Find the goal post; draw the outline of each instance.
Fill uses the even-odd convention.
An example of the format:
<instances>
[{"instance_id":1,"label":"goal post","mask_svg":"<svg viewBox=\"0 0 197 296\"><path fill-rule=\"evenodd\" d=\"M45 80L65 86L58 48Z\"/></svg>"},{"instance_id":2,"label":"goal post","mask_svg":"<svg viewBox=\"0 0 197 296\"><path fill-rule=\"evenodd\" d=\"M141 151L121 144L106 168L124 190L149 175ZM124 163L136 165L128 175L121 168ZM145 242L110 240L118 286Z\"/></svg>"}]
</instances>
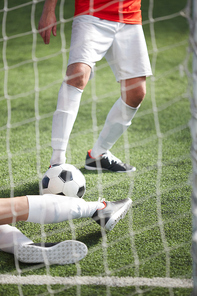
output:
<instances>
[{"instance_id":1,"label":"goal post","mask_svg":"<svg viewBox=\"0 0 197 296\"><path fill-rule=\"evenodd\" d=\"M122 160L137 166L137 171L133 174L118 174L87 172L84 168L85 154L91 148L104 124L108 111L120 95L119 84L115 84L113 73L105 60L96 64L94 76L83 93L78 116L70 138L67 153L67 162L75 165L84 172L87 186L85 200L92 201L98 200L98 196L113 201L132 196L132 208L113 232L105 234L90 218L50 225L41 225L23 222L17 222L16 227L29 238L36 242L54 242L75 239L84 240L88 246L88 256L84 261L68 266L28 265L22 264L15 258L0 251L0 295L5 288L8 295L15 284L20 296L25 295L29 289L33 289L36 295L74 294L80 296L87 294L94 294L95 286L99 295L111 296L115 294L124 295L180 295L193 292L197 296L197 99L197 24L194 28L197 17L197 0L161 1L150 0L142 2L142 11L143 27L154 75L147 79L147 91L146 98L136 115L131 127L113 148L112 152ZM0 47L2 51L0 58L0 163L1 197L39 193L39 184L48 167L51 156L51 126L59 89L65 75L70 48L70 41L74 7L74 0L59 0L56 8L57 20L57 36L51 39L50 45L46 46L36 28L42 12L44 0L2 0L0 4L0 21L2 28L0 35ZM188 42L189 32L187 18L191 27L190 37L191 45L188 51ZM193 194L190 178L193 174ZM191 205L193 210L193 230L191 223L192 216ZM187 126L190 120L191 129ZM92 3L96 0L88 0Z\"/></svg>"},{"instance_id":2,"label":"goal post","mask_svg":"<svg viewBox=\"0 0 197 296\"><path fill-rule=\"evenodd\" d=\"M192 240L192 247L193 269L193 295L197 295L197 5L196 0L193 0L192 7L193 12L192 17L192 24L190 27L190 36L192 41L193 61L193 92L191 100L191 120L190 124L192 139L192 144L191 151L193 166L193 183L192 198L191 196L192 202L193 223Z\"/></svg>"}]
</instances>

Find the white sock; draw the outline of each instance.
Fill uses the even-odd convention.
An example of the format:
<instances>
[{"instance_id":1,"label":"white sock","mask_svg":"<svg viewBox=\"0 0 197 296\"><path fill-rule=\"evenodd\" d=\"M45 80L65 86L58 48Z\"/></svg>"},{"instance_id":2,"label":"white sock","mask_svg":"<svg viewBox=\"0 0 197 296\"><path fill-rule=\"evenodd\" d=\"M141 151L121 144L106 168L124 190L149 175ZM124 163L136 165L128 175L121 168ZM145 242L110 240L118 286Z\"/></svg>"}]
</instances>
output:
<instances>
[{"instance_id":1,"label":"white sock","mask_svg":"<svg viewBox=\"0 0 197 296\"><path fill-rule=\"evenodd\" d=\"M31 222L44 224L57 223L64 221L73 219L82 218L92 217L96 210L104 207L103 203L99 202L86 202L84 199L72 197L49 194L43 195L37 195L27 196L29 204L29 214L27 222Z\"/></svg>"},{"instance_id":2,"label":"white sock","mask_svg":"<svg viewBox=\"0 0 197 296\"><path fill-rule=\"evenodd\" d=\"M14 254L14 248L19 245L28 244L30 244L34 242L28 238L23 234L15 227L6 224L4 225L0 225L0 249L3 251Z\"/></svg>"},{"instance_id":3,"label":"white sock","mask_svg":"<svg viewBox=\"0 0 197 296\"><path fill-rule=\"evenodd\" d=\"M69 138L76 118L78 111L83 90L77 88L67 84L67 83L63 82L59 90L57 106L56 110L53 115L52 134L51 144L53 149L53 153L50 162L51 165L65 163L65 155Z\"/></svg>"},{"instance_id":4,"label":"white sock","mask_svg":"<svg viewBox=\"0 0 197 296\"><path fill-rule=\"evenodd\" d=\"M94 159L100 155L110 149L115 143L118 139L131 124L131 122L137 111L139 107L135 108L132 107L126 104L120 97L115 103L110 110L106 119L105 124L100 134L98 139L94 145L91 151L91 155Z\"/></svg>"}]
</instances>

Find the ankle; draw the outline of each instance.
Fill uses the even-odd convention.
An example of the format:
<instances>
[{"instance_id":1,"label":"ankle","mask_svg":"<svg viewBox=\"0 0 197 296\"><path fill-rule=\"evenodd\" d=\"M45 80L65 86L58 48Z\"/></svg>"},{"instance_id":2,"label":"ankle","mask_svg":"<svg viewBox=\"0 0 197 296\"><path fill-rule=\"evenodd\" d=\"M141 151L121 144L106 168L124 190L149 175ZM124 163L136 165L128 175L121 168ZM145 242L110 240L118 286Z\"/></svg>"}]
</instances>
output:
<instances>
[{"instance_id":1,"label":"ankle","mask_svg":"<svg viewBox=\"0 0 197 296\"><path fill-rule=\"evenodd\" d=\"M50 162L51 165L55 165L55 164L57 165L64 164L66 160L65 153L65 151L63 150L54 149L52 155Z\"/></svg>"}]
</instances>

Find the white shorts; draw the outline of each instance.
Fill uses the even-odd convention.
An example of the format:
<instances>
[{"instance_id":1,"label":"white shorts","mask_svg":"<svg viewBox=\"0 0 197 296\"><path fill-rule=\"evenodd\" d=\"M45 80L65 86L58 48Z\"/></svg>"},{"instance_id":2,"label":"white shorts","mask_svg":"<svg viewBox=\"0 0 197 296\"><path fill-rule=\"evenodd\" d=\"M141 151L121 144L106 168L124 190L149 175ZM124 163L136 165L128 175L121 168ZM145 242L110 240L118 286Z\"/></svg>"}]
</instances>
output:
<instances>
[{"instance_id":1,"label":"white shorts","mask_svg":"<svg viewBox=\"0 0 197 296\"><path fill-rule=\"evenodd\" d=\"M88 15L82 15L74 18L72 29L71 45L68 65L79 62L87 64L91 67L93 73L94 69L95 63L105 57L111 68L118 82L121 80L132 78L152 75L150 63L145 39L142 27L141 25L133 25L109 21Z\"/></svg>"}]
</instances>

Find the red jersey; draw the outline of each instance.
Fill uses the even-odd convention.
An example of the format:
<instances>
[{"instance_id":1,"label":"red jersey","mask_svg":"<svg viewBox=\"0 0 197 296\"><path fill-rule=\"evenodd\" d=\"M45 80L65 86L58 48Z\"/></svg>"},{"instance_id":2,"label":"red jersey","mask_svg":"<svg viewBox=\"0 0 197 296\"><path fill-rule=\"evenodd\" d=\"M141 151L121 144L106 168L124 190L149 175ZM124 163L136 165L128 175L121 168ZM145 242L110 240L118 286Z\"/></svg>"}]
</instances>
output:
<instances>
[{"instance_id":1,"label":"red jersey","mask_svg":"<svg viewBox=\"0 0 197 296\"><path fill-rule=\"evenodd\" d=\"M103 19L112 21L125 23L132 24L141 24L142 22L141 11L141 0L75 0L75 16L80 15L90 15Z\"/></svg>"}]
</instances>

